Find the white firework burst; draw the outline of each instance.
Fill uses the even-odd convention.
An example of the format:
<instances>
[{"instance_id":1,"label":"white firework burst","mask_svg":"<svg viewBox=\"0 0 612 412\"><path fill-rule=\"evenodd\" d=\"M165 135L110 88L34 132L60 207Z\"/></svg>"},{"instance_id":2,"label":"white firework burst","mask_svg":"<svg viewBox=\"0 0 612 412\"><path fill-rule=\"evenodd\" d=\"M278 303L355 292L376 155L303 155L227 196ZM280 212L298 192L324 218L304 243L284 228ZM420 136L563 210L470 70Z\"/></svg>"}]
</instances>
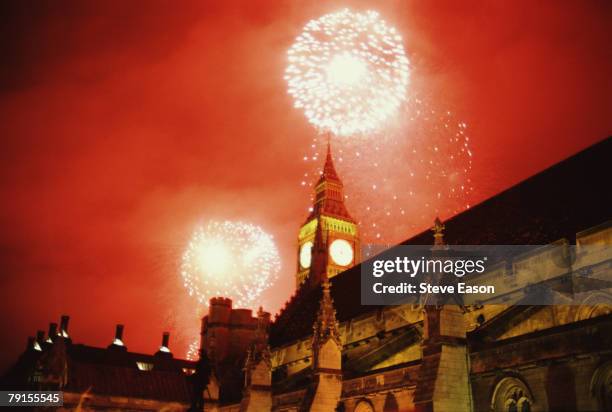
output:
<instances>
[{"instance_id":1,"label":"white firework burst","mask_svg":"<svg viewBox=\"0 0 612 412\"><path fill-rule=\"evenodd\" d=\"M330 132L336 135L343 136L369 132L377 129L396 112L405 99L410 72L408 59L405 54L401 36L394 27L387 25L374 10L361 13L345 10L325 15L318 19L309 21L288 52L288 64L285 75L289 94L293 96L296 108L302 109L310 122L322 132Z\"/></svg>"},{"instance_id":2,"label":"white firework burst","mask_svg":"<svg viewBox=\"0 0 612 412\"><path fill-rule=\"evenodd\" d=\"M211 221L204 225L197 227L183 255L181 269L184 285L191 296L195 296L200 303L207 305L211 297L220 296L232 298L238 308L254 308L256 300L264 290L270 287L277 278L280 268L280 257L273 238L258 226L242 222L224 221Z\"/></svg>"}]
</instances>

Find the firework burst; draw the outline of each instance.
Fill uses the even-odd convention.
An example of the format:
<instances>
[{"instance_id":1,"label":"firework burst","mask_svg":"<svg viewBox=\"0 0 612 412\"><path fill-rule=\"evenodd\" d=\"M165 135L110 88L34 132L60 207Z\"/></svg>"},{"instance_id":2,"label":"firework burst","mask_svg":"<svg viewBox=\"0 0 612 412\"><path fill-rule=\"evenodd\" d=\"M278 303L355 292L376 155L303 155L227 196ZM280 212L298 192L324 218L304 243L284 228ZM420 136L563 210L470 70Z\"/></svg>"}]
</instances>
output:
<instances>
[{"instance_id":1,"label":"firework burst","mask_svg":"<svg viewBox=\"0 0 612 412\"><path fill-rule=\"evenodd\" d=\"M285 77L288 83L288 91L295 101L295 107L303 109L307 119L321 131L344 136L373 131L395 113L406 96L406 89L409 79L409 61L405 54L401 37L396 30L388 25L373 11L358 13L346 9L339 12L325 15L308 23L288 52L288 64Z\"/></svg>"},{"instance_id":2,"label":"firework burst","mask_svg":"<svg viewBox=\"0 0 612 412\"><path fill-rule=\"evenodd\" d=\"M207 305L211 297L220 296L232 298L237 307L254 308L256 300L264 290L271 286L276 279L280 270L280 258L273 238L259 227L248 223L227 221L212 221L196 229L183 255L181 269L184 285L191 296L195 296L200 304Z\"/></svg>"}]
</instances>

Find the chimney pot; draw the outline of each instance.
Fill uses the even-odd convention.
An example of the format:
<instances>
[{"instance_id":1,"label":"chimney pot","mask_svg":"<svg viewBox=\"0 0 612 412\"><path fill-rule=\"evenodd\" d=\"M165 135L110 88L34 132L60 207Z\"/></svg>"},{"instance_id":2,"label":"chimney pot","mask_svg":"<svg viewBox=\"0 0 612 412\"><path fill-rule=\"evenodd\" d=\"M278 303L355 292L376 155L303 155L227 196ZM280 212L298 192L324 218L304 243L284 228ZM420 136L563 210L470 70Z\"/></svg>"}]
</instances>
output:
<instances>
[{"instance_id":1,"label":"chimney pot","mask_svg":"<svg viewBox=\"0 0 612 412\"><path fill-rule=\"evenodd\" d=\"M31 343L30 349L37 351L42 351L42 346L44 338L44 331L40 330L38 332L37 330L36 338L31 338L32 342ZM29 337L28 342L30 345L30 339Z\"/></svg>"},{"instance_id":2,"label":"chimney pot","mask_svg":"<svg viewBox=\"0 0 612 412\"><path fill-rule=\"evenodd\" d=\"M117 324L116 326L115 339L120 340L124 339L123 338L123 335L124 325L120 324Z\"/></svg>"},{"instance_id":3,"label":"chimney pot","mask_svg":"<svg viewBox=\"0 0 612 412\"><path fill-rule=\"evenodd\" d=\"M155 354L158 355L163 354L172 356L171 352L169 348L169 332L164 332L162 338L162 342L157 353Z\"/></svg>"},{"instance_id":4,"label":"chimney pot","mask_svg":"<svg viewBox=\"0 0 612 412\"><path fill-rule=\"evenodd\" d=\"M69 337L68 332L69 316L65 315L61 315L60 328L60 333L62 337L67 338Z\"/></svg>"},{"instance_id":5,"label":"chimney pot","mask_svg":"<svg viewBox=\"0 0 612 412\"><path fill-rule=\"evenodd\" d=\"M120 324L117 324L116 326L114 339L108 347L110 349L116 350L119 349L126 351L127 349L125 346L123 341L123 337L124 325Z\"/></svg>"},{"instance_id":6,"label":"chimney pot","mask_svg":"<svg viewBox=\"0 0 612 412\"><path fill-rule=\"evenodd\" d=\"M57 323L53 322L49 324L48 338L47 341L49 342L53 341L56 338L57 334Z\"/></svg>"}]
</instances>

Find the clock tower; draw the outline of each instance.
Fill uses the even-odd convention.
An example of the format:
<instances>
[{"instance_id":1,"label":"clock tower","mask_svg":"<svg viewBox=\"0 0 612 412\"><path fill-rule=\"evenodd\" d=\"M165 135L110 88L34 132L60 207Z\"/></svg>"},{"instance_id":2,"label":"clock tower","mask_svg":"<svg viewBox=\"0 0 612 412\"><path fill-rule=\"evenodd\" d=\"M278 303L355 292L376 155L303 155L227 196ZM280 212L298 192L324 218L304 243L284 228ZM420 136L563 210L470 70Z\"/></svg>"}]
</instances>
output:
<instances>
[{"instance_id":1,"label":"clock tower","mask_svg":"<svg viewBox=\"0 0 612 412\"><path fill-rule=\"evenodd\" d=\"M344 202L343 185L337 174L334 166L329 143L328 142L326 159L322 173L315 186L315 199L309 215L299 231L298 238L298 252L296 282L296 289L306 281L313 285L318 285L323 279L332 277L358 263L360 259L360 246L357 223L349 214Z\"/></svg>"}]
</instances>

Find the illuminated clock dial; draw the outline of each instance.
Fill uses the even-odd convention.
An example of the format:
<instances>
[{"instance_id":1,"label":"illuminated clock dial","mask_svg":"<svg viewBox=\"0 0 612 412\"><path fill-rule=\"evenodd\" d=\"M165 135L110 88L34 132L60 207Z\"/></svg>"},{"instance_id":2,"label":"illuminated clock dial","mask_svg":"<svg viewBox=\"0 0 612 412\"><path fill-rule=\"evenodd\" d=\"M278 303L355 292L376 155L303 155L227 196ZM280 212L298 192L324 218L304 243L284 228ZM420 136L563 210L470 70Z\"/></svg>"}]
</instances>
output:
<instances>
[{"instance_id":1,"label":"illuminated clock dial","mask_svg":"<svg viewBox=\"0 0 612 412\"><path fill-rule=\"evenodd\" d=\"M300 266L305 269L310 267L311 263L311 252L313 245L312 241L308 241L303 244L300 249L299 258Z\"/></svg>"},{"instance_id":2,"label":"illuminated clock dial","mask_svg":"<svg viewBox=\"0 0 612 412\"><path fill-rule=\"evenodd\" d=\"M353 260L354 253L351 244L347 241L343 239L336 239L331 243L329 251L333 262L340 266L346 266L350 264Z\"/></svg>"}]
</instances>

